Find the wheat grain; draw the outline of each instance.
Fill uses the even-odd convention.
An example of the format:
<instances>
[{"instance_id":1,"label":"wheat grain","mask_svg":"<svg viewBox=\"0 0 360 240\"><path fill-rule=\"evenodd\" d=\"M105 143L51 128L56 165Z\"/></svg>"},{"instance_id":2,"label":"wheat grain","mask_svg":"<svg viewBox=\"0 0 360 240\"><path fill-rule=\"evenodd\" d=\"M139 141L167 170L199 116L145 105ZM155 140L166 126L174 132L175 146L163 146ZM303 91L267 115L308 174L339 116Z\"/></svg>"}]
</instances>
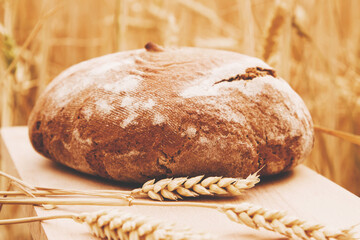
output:
<instances>
[{"instance_id":1,"label":"wheat grain","mask_svg":"<svg viewBox=\"0 0 360 240\"><path fill-rule=\"evenodd\" d=\"M295 217L288 216L285 211L270 210L265 208L248 203L243 203L238 205L228 204L220 206L219 210L225 213L229 219L255 229L263 228L278 233L290 238L311 239L317 239L321 240L328 239L356 239L353 236L352 228L341 230L336 230L328 229L319 224L313 224Z\"/></svg>"},{"instance_id":2,"label":"wheat grain","mask_svg":"<svg viewBox=\"0 0 360 240\"><path fill-rule=\"evenodd\" d=\"M280 32L284 25L286 16L287 15L287 11L284 5L279 2L278 2L274 11L271 21L269 22L270 24L267 29L266 34L263 50L263 58L265 61L269 61L271 57L273 57L278 49L279 41Z\"/></svg>"},{"instance_id":3,"label":"wheat grain","mask_svg":"<svg viewBox=\"0 0 360 240\"><path fill-rule=\"evenodd\" d=\"M111 211L103 211L92 213L87 213L78 215L72 218L78 222L88 224L92 233L96 236L101 238L114 239L180 239L214 239L208 234L195 233L187 229L179 229L172 225L142 216L124 212L117 210L113 210Z\"/></svg>"},{"instance_id":4,"label":"wheat grain","mask_svg":"<svg viewBox=\"0 0 360 240\"><path fill-rule=\"evenodd\" d=\"M13 219L8 219L0 220L0 225L23 223L27 223L37 221L43 221L45 220L70 218L79 223L84 223L88 225L92 234L102 239L115 240L141 239L164 240L207 240L214 239L214 237L208 234L200 233L196 233L187 228L179 228L173 225L143 216L114 209L115 210L105 210L91 213L71 214L56 215L41 217L32 217Z\"/></svg>"},{"instance_id":5,"label":"wheat grain","mask_svg":"<svg viewBox=\"0 0 360 240\"><path fill-rule=\"evenodd\" d=\"M200 195L228 195L232 196L241 195L246 190L251 188L260 181L258 173L260 170L255 173L250 175L245 179L232 178L214 177L210 177L204 178L204 175L190 178L183 177L171 179L172 178L163 179L156 182L154 179L147 182L140 188L132 190L132 195L139 194L147 194L151 199L160 201L166 199L173 200L177 200L183 197L197 197Z\"/></svg>"}]
</instances>

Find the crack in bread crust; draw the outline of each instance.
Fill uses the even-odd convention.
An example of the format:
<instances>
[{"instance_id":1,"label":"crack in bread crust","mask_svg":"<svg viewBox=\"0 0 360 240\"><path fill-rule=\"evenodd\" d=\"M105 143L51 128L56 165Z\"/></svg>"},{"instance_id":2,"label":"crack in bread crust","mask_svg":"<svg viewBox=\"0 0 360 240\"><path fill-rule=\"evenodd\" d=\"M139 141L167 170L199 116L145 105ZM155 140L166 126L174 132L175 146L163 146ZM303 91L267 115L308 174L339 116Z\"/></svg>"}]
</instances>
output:
<instances>
[{"instance_id":1,"label":"crack in bread crust","mask_svg":"<svg viewBox=\"0 0 360 240\"><path fill-rule=\"evenodd\" d=\"M229 82L243 80L251 80L257 77L269 76L276 77L277 77L276 71L272 69L267 69L259 67L251 67L253 68L248 68L246 69L244 74L239 74L234 77L226 78L228 79L223 79L214 83L214 85L224 82Z\"/></svg>"}]
</instances>

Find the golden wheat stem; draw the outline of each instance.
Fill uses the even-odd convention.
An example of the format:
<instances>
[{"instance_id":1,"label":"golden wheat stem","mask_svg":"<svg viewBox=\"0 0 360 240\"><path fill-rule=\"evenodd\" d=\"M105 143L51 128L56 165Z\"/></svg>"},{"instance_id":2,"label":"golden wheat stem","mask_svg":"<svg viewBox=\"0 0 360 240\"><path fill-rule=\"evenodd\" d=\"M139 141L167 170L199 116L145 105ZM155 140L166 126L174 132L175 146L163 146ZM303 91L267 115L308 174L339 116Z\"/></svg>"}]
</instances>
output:
<instances>
[{"instance_id":1,"label":"golden wheat stem","mask_svg":"<svg viewBox=\"0 0 360 240\"><path fill-rule=\"evenodd\" d=\"M352 143L358 145L360 145L360 135L357 135L341 131L337 130L330 129L319 125L314 125L314 129L321 132L337 137Z\"/></svg>"},{"instance_id":2,"label":"golden wheat stem","mask_svg":"<svg viewBox=\"0 0 360 240\"><path fill-rule=\"evenodd\" d=\"M48 190L37 188L37 190L31 192L33 195L38 196L60 195L88 195L93 196L106 197L106 194L110 195L107 197L111 197L118 198L118 195L124 194L122 195L127 196L126 193L130 192L128 191L107 190L93 190L81 191L77 190L51 189ZM0 195L15 196L19 196L24 195L24 191L0 191Z\"/></svg>"},{"instance_id":3,"label":"golden wheat stem","mask_svg":"<svg viewBox=\"0 0 360 240\"><path fill-rule=\"evenodd\" d=\"M15 182L28 189L35 190L37 190L34 187L17 178L6 173L2 171L0 171L0 175L7 178L11 181Z\"/></svg>"},{"instance_id":4,"label":"golden wheat stem","mask_svg":"<svg viewBox=\"0 0 360 240\"><path fill-rule=\"evenodd\" d=\"M32 186L19 179L8 174L4 172L0 171L0 175L1 175L9 179L11 184L19 189L20 189L21 192L27 196L29 196L33 198L37 198L36 197L33 193L35 188ZM49 209L53 209L57 206L45 204L41 204L43 208L49 210Z\"/></svg>"},{"instance_id":5,"label":"golden wheat stem","mask_svg":"<svg viewBox=\"0 0 360 240\"><path fill-rule=\"evenodd\" d=\"M36 197L35 196L32 192L31 189L28 189L22 185L17 182L11 181L11 185L14 186L20 190L20 193L21 191L24 195L32 197Z\"/></svg>"},{"instance_id":6,"label":"golden wheat stem","mask_svg":"<svg viewBox=\"0 0 360 240\"><path fill-rule=\"evenodd\" d=\"M38 217L40 216L34 217L30 217L11 219L4 219L0 220L0 225L17 224L23 223L27 223L39 221L55 219L70 218L72 218L76 216L73 214L60 214L62 215L57 215Z\"/></svg>"},{"instance_id":7,"label":"golden wheat stem","mask_svg":"<svg viewBox=\"0 0 360 240\"><path fill-rule=\"evenodd\" d=\"M0 171L0 175L1 175L9 179L13 185L19 188L20 190L19 192L9 191L0 191L0 195L25 195L33 197L39 196L60 195L84 195L102 197L107 198L111 198L124 199L131 198L130 191L108 190L96 190L92 191L72 190L68 190L53 188L38 187L34 187L15 177L8 174L4 172ZM51 206L44 206L43 207L48 208ZM50 207L53 208L53 206Z\"/></svg>"},{"instance_id":8,"label":"golden wheat stem","mask_svg":"<svg viewBox=\"0 0 360 240\"><path fill-rule=\"evenodd\" d=\"M37 191L33 193L36 194L41 191L42 195L84 195L100 197L108 198L125 199L129 198L130 196L130 191L108 190L92 190L94 191L88 190L84 191L80 190L57 189L49 188L43 188L37 187Z\"/></svg>"},{"instance_id":9,"label":"golden wheat stem","mask_svg":"<svg viewBox=\"0 0 360 240\"><path fill-rule=\"evenodd\" d=\"M21 191L0 191L0 195L3 196L18 196L23 195L25 194ZM33 194L36 195L42 195L42 193L38 193L40 194Z\"/></svg>"},{"instance_id":10,"label":"golden wheat stem","mask_svg":"<svg viewBox=\"0 0 360 240\"><path fill-rule=\"evenodd\" d=\"M86 198L66 199L68 198L60 199L56 199L40 197L34 198L0 198L0 204L10 204L19 205L17 204L25 205L44 204L67 205L90 205L113 206L125 206L136 205L159 206L177 206L196 207L200 207L211 208L215 209L219 206L215 204L206 203L190 202L161 202L144 200L124 199L113 200L111 199L92 199Z\"/></svg>"},{"instance_id":11,"label":"golden wheat stem","mask_svg":"<svg viewBox=\"0 0 360 240\"><path fill-rule=\"evenodd\" d=\"M91 199L87 198L83 199L82 198L72 199L54 199L48 198L39 197L35 198L0 198L0 204L29 205L47 204L58 205L91 205L112 206L124 206L129 205L129 201L128 200L120 199L115 200L109 199Z\"/></svg>"},{"instance_id":12,"label":"golden wheat stem","mask_svg":"<svg viewBox=\"0 0 360 240\"><path fill-rule=\"evenodd\" d=\"M19 191L21 192L25 195L33 198L36 198L36 196L34 195L32 190L30 189L29 189L21 184L17 182L13 181L11 181L11 184L21 190ZM57 208L55 207L57 206L53 205L42 204L41 206L45 209L49 210L52 209Z\"/></svg>"}]
</instances>

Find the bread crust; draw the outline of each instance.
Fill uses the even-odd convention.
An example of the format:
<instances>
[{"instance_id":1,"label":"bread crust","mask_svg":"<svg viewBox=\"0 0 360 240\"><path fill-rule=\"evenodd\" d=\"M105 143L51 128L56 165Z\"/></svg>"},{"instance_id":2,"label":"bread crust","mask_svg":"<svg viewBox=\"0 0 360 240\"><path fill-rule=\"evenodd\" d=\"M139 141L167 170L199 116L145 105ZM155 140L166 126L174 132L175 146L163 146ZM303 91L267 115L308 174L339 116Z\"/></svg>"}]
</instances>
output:
<instances>
[{"instance_id":1,"label":"bread crust","mask_svg":"<svg viewBox=\"0 0 360 240\"><path fill-rule=\"evenodd\" d=\"M313 124L308 110L301 99L284 80L276 76L275 71L261 60L232 52L195 48L166 49L148 43L145 49L116 53L89 60L70 67L53 80L38 100L29 119L29 137L36 151L51 159L83 172L125 182L143 182L152 178L183 176L208 175L244 177L263 167L262 175L274 174L291 169L305 159L311 151L314 141Z\"/></svg>"}]
</instances>

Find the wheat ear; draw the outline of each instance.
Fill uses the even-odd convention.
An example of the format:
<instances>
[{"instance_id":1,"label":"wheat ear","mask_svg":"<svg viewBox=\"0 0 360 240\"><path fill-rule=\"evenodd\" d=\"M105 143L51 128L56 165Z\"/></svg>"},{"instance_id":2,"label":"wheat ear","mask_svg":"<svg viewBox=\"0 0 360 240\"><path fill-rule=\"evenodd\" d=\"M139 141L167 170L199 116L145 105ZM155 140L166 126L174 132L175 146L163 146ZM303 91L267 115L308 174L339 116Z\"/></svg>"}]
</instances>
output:
<instances>
[{"instance_id":1,"label":"wheat ear","mask_svg":"<svg viewBox=\"0 0 360 240\"><path fill-rule=\"evenodd\" d=\"M25 193L25 195L37 196L68 195L86 195L110 198L130 199L137 194L143 194L147 195L154 200L161 200L166 199L175 200L180 199L183 197L196 197L200 195L227 195L234 196L242 194L244 191L253 187L260 181L258 173L262 170L261 169L253 174L251 174L245 179L217 177L208 177L204 178L204 175L190 178L185 177L164 179L160 180L155 183L155 179L148 181L140 188L130 191L108 190L99 190L91 191L71 190L51 188L34 187L30 186L18 179L0 171L0 174L25 187L28 191L24 192L8 191L0 191L0 195L21 195Z\"/></svg>"},{"instance_id":2,"label":"wheat ear","mask_svg":"<svg viewBox=\"0 0 360 240\"><path fill-rule=\"evenodd\" d=\"M211 235L207 234L197 233L192 232L190 229L183 229L177 228L173 225L138 215L117 210L105 210L91 213L72 214L48 216L44 217L35 217L0 220L0 225L23 223L48 220L53 219L70 218L79 223L86 223L89 227L92 234L102 239L115 240L141 239L164 240L207 240L214 239Z\"/></svg>"},{"instance_id":3,"label":"wheat ear","mask_svg":"<svg viewBox=\"0 0 360 240\"><path fill-rule=\"evenodd\" d=\"M128 201L118 199L114 200L104 199L65 199L27 198L23 199L19 198L0 198L0 204L45 204L68 205L93 205L116 206L138 205L149 206L172 206L179 207L183 206L192 207L198 207L216 209L226 214L231 220L245 225L255 229L263 228L275 232L279 233L288 237L294 237L304 239L343 239L355 239L353 231L354 226L344 230L329 230L319 224L310 224L307 222L294 217L287 216L284 211L269 210L260 206L256 206L249 203L244 203L237 205L222 205L206 203L192 202L165 202L132 200L128 199ZM5 220L0 220L0 226Z\"/></svg>"},{"instance_id":4,"label":"wheat ear","mask_svg":"<svg viewBox=\"0 0 360 240\"><path fill-rule=\"evenodd\" d=\"M156 182L154 179L147 182L140 188L132 190L132 195L137 194L147 194L151 199L160 201L165 199L174 200L180 199L183 197L196 197L200 195L228 195L232 196L241 195L246 190L251 188L260 181L258 173L260 170L255 173L249 175L246 179L215 177L210 177L204 178L204 175L190 178L183 177L162 179Z\"/></svg>"},{"instance_id":5,"label":"wheat ear","mask_svg":"<svg viewBox=\"0 0 360 240\"><path fill-rule=\"evenodd\" d=\"M104 211L93 214L86 214L79 216L76 220L79 222L84 222L88 224L93 234L98 237L117 240L118 239L180 239L184 240L187 239L213 239L210 235L192 232L188 229L178 229L171 225L144 217L144 216L126 213L117 210L115 211Z\"/></svg>"},{"instance_id":6,"label":"wheat ear","mask_svg":"<svg viewBox=\"0 0 360 240\"><path fill-rule=\"evenodd\" d=\"M270 210L265 208L248 203L243 203L237 205L229 204L223 205L219 207L219 210L225 213L229 219L235 222L240 223L255 229L263 228L283 235L290 238L311 239L323 240L330 239L355 239L353 231L353 227L345 230L330 230L319 224L312 224L294 217L288 216L285 211Z\"/></svg>"}]
</instances>

